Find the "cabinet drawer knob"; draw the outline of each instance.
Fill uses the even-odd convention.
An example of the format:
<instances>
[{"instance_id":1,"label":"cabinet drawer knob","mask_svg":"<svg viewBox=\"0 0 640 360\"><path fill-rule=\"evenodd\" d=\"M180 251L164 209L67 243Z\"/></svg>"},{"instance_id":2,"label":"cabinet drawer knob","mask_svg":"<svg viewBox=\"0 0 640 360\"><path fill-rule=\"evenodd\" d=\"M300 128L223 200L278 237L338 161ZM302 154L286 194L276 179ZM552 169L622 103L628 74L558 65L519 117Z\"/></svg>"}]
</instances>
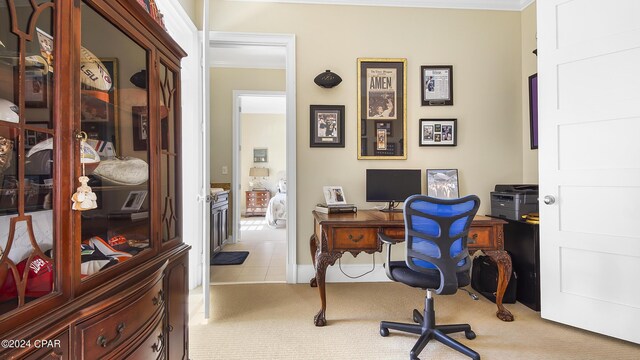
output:
<instances>
[{"instance_id":1,"label":"cabinet drawer knob","mask_svg":"<svg viewBox=\"0 0 640 360\"><path fill-rule=\"evenodd\" d=\"M116 330L117 334L116 335L112 340L108 340L104 335L100 335L97 339L96 343L102 347L105 348L114 343L118 341L121 337L123 333L126 326L124 322L122 322L117 325Z\"/></svg>"},{"instance_id":2,"label":"cabinet drawer knob","mask_svg":"<svg viewBox=\"0 0 640 360\"><path fill-rule=\"evenodd\" d=\"M351 234L349 234L348 239L356 243L360 241L364 238L364 236L363 234L359 235L361 236L355 237Z\"/></svg>"},{"instance_id":3,"label":"cabinet drawer knob","mask_svg":"<svg viewBox=\"0 0 640 360\"><path fill-rule=\"evenodd\" d=\"M468 238L468 244L474 244L476 243L478 238L478 234L477 233L473 233L475 234L472 234L470 238Z\"/></svg>"}]
</instances>

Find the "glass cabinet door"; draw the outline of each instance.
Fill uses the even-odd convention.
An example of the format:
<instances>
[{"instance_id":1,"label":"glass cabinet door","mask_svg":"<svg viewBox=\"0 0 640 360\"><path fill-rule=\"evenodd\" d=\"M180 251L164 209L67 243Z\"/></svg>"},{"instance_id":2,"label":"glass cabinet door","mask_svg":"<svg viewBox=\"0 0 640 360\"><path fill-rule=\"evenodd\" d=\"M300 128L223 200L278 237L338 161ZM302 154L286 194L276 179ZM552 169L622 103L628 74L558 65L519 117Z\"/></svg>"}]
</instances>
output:
<instances>
[{"instance_id":1,"label":"glass cabinet door","mask_svg":"<svg viewBox=\"0 0 640 360\"><path fill-rule=\"evenodd\" d=\"M180 190L179 162L180 160L177 138L179 131L179 123L175 112L179 109L176 105L176 90L177 77L176 73L160 62L159 72L161 111L160 109L161 124L160 122L161 145L162 146L160 164L161 171L160 180L162 197L161 201L162 221L162 241L165 242L180 237L180 225L177 220L181 218L179 212L181 207Z\"/></svg>"},{"instance_id":2,"label":"glass cabinet door","mask_svg":"<svg viewBox=\"0 0 640 360\"><path fill-rule=\"evenodd\" d=\"M83 2L81 6L81 22L80 85L81 89L80 110L80 123L87 140L82 147L82 166L78 166L78 177L84 174L88 177L88 184L95 195L95 204L91 200L83 204L77 203L77 207L85 207L81 213L81 274L83 278L130 260L150 247L151 221L149 174L149 117L147 81L148 54L146 50L107 20L87 4Z\"/></svg>"},{"instance_id":3,"label":"glass cabinet door","mask_svg":"<svg viewBox=\"0 0 640 360\"><path fill-rule=\"evenodd\" d=\"M52 42L55 6L54 1L32 1L0 0L0 316L43 297L56 289L55 276L56 255L53 218L54 171L54 138L53 107L55 74L52 61L54 56Z\"/></svg>"}]
</instances>

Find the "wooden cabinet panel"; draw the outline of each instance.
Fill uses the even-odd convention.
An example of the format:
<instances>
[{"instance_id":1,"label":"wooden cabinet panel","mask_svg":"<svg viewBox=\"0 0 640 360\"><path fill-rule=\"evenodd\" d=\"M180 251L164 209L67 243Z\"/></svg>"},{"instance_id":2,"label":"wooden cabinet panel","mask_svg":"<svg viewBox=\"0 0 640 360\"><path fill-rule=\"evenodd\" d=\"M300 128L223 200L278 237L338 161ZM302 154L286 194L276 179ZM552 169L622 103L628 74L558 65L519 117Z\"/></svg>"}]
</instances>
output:
<instances>
[{"instance_id":1,"label":"wooden cabinet panel","mask_svg":"<svg viewBox=\"0 0 640 360\"><path fill-rule=\"evenodd\" d=\"M167 273L165 278L166 284L166 288L170 289L167 295L166 301L167 317L167 325L165 333L167 338L166 345L167 350L166 352L168 359L175 360L188 359L188 331L187 326L188 290L187 286L188 282L188 259L186 254L175 265L167 269Z\"/></svg>"},{"instance_id":2,"label":"wooden cabinet panel","mask_svg":"<svg viewBox=\"0 0 640 360\"><path fill-rule=\"evenodd\" d=\"M212 254L221 250L224 243L228 237L229 202L229 192L227 191L215 193L212 203L211 201L210 218L210 250Z\"/></svg>"}]
</instances>

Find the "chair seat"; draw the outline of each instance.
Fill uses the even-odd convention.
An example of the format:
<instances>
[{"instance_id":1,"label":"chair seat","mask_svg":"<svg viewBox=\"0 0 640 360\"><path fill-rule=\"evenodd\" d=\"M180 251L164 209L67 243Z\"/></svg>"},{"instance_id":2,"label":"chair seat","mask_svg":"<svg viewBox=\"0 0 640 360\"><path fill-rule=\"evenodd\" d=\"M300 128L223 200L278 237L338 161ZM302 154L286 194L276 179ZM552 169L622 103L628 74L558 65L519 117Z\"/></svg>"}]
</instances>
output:
<instances>
[{"instance_id":1,"label":"chair seat","mask_svg":"<svg viewBox=\"0 0 640 360\"><path fill-rule=\"evenodd\" d=\"M388 265L390 268L390 272L394 279L407 285L418 288L427 289L435 289L439 288L441 279L440 278L440 272L436 269L425 269L424 272L416 272L408 267L405 261L391 261ZM470 284L470 276L468 271L458 272L457 274L458 287L466 286Z\"/></svg>"}]
</instances>

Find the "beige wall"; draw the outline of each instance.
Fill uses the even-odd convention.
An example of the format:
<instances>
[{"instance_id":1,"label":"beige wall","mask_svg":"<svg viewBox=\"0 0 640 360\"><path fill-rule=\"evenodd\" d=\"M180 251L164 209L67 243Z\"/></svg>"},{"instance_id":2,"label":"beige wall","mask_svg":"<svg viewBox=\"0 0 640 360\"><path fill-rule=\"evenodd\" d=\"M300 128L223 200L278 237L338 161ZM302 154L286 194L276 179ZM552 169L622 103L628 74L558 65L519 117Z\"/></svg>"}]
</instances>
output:
<instances>
[{"instance_id":1,"label":"beige wall","mask_svg":"<svg viewBox=\"0 0 640 360\"><path fill-rule=\"evenodd\" d=\"M522 152L523 174L522 183L531 183L538 184L538 149L530 149L530 125L529 102L528 77L533 74L537 73L537 56L531 52L537 48L536 39L537 26L536 23L536 3L534 2L521 12L522 53L522 136L523 154Z\"/></svg>"},{"instance_id":2,"label":"beige wall","mask_svg":"<svg viewBox=\"0 0 640 360\"><path fill-rule=\"evenodd\" d=\"M198 14L201 14L201 11L197 8L202 6L202 0L178 0L184 10L194 23L198 24L197 19Z\"/></svg>"},{"instance_id":3,"label":"beige wall","mask_svg":"<svg viewBox=\"0 0 640 360\"><path fill-rule=\"evenodd\" d=\"M210 74L211 80L211 121L210 125L211 133L211 182L217 182L230 183L232 179L232 146L233 90L281 91L285 91L285 70L245 69L211 68ZM228 174L222 174L222 166L228 166Z\"/></svg>"},{"instance_id":4,"label":"beige wall","mask_svg":"<svg viewBox=\"0 0 640 360\"><path fill-rule=\"evenodd\" d=\"M269 177L264 180L260 179L265 187L270 190L272 197L277 192L276 187L279 179L284 177L286 168L286 144L285 140L286 130L286 119L284 114L241 114L241 147L243 150L241 154L241 167L240 171L241 187L240 195L241 205L241 212L244 213L246 206L246 198L243 193L247 190L250 190L248 183L250 179L248 175L250 167L265 167L269 169ZM253 148L268 148L267 163L253 163Z\"/></svg>"},{"instance_id":5,"label":"beige wall","mask_svg":"<svg viewBox=\"0 0 640 360\"><path fill-rule=\"evenodd\" d=\"M326 6L213 1L211 12L212 30L227 31L296 34L297 88L297 145L298 264L310 264L308 239L313 229L311 211L316 203L322 202L322 185L342 185L348 201L364 209L375 205L365 202L365 169L370 168L413 168L423 170L427 168L455 168L459 170L461 194L477 194L482 198L481 215L490 212L489 193L496 183L518 183L522 181L522 86L520 12L348 6ZM404 161L357 160L356 62L358 57L404 57L408 60L407 90L408 159ZM309 108L310 104L346 104L345 148L309 148ZM455 106L420 107L420 64L450 64L454 66ZM439 117L458 118L458 146L450 148L418 147L418 123L420 118L435 118ZM343 83L333 89L323 89L313 84L313 77L326 69L331 69L343 78ZM359 262L370 261L369 257L359 256Z\"/></svg>"}]
</instances>

